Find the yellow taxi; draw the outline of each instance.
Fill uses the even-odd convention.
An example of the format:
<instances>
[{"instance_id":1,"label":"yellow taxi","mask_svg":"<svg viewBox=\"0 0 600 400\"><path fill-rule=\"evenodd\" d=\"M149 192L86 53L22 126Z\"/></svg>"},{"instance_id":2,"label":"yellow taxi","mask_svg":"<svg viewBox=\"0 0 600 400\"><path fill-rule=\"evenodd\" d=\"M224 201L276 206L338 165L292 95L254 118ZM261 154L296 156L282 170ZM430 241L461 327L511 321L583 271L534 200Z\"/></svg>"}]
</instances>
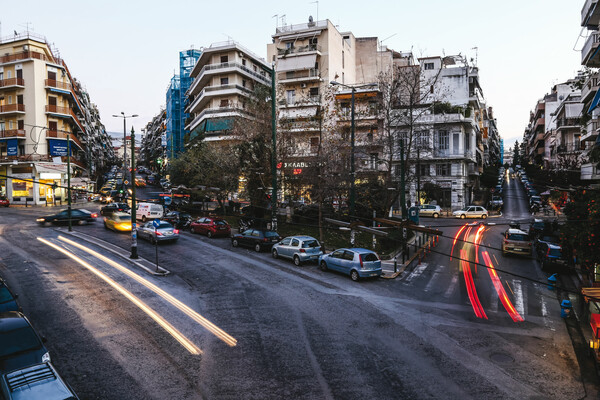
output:
<instances>
[{"instance_id":1,"label":"yellow taxi","mask_svg":"<svg viewBox=\"0 0 600 400\"><path fill-rule=\"evenodd\" d=\"M131 232L132 228L131 219L131 215L127 213L121 212L115 212L110 215L104 217L104 226L106 229L110 229L114 231L121 232Z\"/></svg>"}]
</instances>

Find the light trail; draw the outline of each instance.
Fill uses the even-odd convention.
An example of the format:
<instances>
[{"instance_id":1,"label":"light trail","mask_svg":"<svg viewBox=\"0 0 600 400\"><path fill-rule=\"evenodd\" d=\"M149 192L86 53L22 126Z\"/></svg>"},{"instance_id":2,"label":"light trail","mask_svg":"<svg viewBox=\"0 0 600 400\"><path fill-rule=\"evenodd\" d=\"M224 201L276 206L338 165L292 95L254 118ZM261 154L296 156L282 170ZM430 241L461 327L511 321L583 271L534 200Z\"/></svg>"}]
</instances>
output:
<instances>
[{"instance_id":1,"label":"light trail","mask_svg":"<svg viewBox=\"0 0 600 400\"><path fill-rule=\"evenodd\" d=\"M482 254L485 263L488 268L488 272L498 295L504 307L514 322L521 322L525 319L518 313L514 306L508 297L506 292L503 286L487 251L483 251Z\"/></svg>"},{"instance_id":2,"label":"light trail","mask_svg":"<svg viewBox=\"0 0 600 400\"><path fill-rule=\"evenodd\" d=\"M463 230L467 227L468 224L464 224L457 233L454 238L450 255L450 261L452 261L453 253L454 248L458 238Z\"/></svg>"},{"instance_id":3,"label":"light trail","mask_svg":"<svg viewBox=\"0 0 600 400\"><path fill-rule=\"evenodd\" d=\"M149 316L174 338L193 355L197 355L203 353L200 349L186 337L151 308L108 276L74 254L42 238L38 237L37 239L43 243L66 255L77 262L84 267L103 280L128 299L145 313Z\"/></svg>"},{"instance_id":4,"label":"light trail","mask_svg":"<svg viewBox=\"0 0 600 400\"><path fill-rule=\"evenodd\" d=\"M480 302L471 273L470 269L469 264L466 260L467 255L466 251L461 249L461 262L467 290L468 295L474 311L476 316L479 318L489 319L488 318Z\"/></svg>"},{"instance_id":5,"label":"light trail","mask_svg":"<svg viewBox=\"0 0 600 400\"><path fill-rule=\"evenodd\" d=\"M223 341L228 345L232 347L237 345L237 340L212 323L185 304L157 286L131 271L123 266L101 254L80 244L70 240L60 235L58 238L104 261L115 268L138 282L154 292L170 303L203 327Z\"/></svg>"},{"instance_id":6,"label":"light trail","mask_svg":"<svg viewBox=\"0 0 600 400\"><path fill-rule=\"evenodd\" d=\"M482 234L485 229L485 225L481 225L476 232L475 237L475 266L479 265L479 260L478 255L479 245L482 239Z\"/></svg>"}]
</instances>

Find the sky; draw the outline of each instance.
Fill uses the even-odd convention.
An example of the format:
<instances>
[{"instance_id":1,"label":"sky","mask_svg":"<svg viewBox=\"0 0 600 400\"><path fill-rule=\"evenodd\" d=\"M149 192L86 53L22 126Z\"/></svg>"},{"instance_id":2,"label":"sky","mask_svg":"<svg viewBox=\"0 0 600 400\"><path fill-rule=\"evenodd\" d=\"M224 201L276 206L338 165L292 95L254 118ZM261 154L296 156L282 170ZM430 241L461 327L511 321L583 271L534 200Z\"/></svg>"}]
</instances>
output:
<instances>
[{"instance_id":1,"label":"sky","mask_svg":"<svg viewBox=\"0 0 600 400\"><path fill-rule=\"evenodd\" d=\"M388 47L398 51L413 51L415 57L462 54L477 61L482 89L488 105L493 107L500 133L507 149L517 140L521 141L529 116L537 101L550 91L552 86L573 77L580 68L580 49L586 41L580 25L584 0L509 0L499 1L463 0L394 1L372 0L368 1L344 0L249 1L231 0L223 3L201 0L191 1L175 0L165 1L145 0L59 1L23 0L10 2L3 0L0 16L0 37L10 37L15 32L29 31L43 36L56 47L72 73L84 86L99 109L102 122L109 132L120 133L123 129L123 118L113 118L112 114L140 115L128 121L128 132L132 125L137 133L166 105L166 91L171 78L179 69L179 51L209 46L213 43L234 40L263 58L277 25L306 23L311 14L315 20L329 19L342 31L351 31L357 37L378 37Z\"/></svg>"}]
</instances>

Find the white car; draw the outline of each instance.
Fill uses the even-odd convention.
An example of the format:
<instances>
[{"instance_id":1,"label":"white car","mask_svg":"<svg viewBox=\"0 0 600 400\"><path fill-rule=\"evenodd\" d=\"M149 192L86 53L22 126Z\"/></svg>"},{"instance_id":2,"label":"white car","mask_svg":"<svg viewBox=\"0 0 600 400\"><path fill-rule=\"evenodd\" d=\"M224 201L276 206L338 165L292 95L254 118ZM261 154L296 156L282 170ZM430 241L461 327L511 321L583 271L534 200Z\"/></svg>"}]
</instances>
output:
<instances>
[{"instance_id":1,"label":"white car","mask_svg":"<svg viewBox=\"0 0 600 400\"><path fill-rule=\"evenodd\" d=\"M441 215L442 211L440 206L438 205L434 205L424 204L419 206L419 215L423 217L430 217L437 218Z\"/></svg>"},{"instance_id":2,"label":"white car","mask_svg":"<svg viewBox=\"0 0 600 400\"><path fill-rule=\"evenodd\" d=\"M488 211L484 207L480 206L467 206L462 209L453 212L453 216L457 218L480 218L484 219L488 217Z\"/></svg>"}]
</instances>

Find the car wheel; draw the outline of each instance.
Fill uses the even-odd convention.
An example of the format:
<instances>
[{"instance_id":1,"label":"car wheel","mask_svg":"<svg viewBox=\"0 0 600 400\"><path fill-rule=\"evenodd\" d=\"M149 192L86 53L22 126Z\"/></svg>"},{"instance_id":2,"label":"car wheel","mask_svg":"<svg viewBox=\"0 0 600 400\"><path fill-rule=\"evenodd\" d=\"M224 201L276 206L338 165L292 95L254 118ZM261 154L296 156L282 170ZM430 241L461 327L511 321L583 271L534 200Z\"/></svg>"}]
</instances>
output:
<instances>
[{"instance_id":1,"label":"car wheel","mask_svg":"<svg viewBox=\"0 0 600 400\"><path fill-rule=\"evenodd\" d=\"M239 244L237 239L232 239L232 246L234 247L238 247Z\"/></svg>"},{"instance_id":2,"label":"car wheel","mask_svg":"<svg viewBox=\"0 0 600 400\"><path fill-rule=\"evenodd\" d=\"M213 235L211 231L209 231L211 230L207 231L207 236L208 238L212 238Z\"/></svg>"},{"instance_id":3,"label":"car wheel","mask_svg":"<svg viewBox=\"0 0 600 400\"><path fill-rule=\"evenodd\" d=\"M84 220L78 220L77 223L79 225L83 225L87 222Z\"/></svg>"},{"instance_id":4,"label":"car wheel","mask_svg":"<svg viewBox=\"0 0 600 400\"><path fill-rule=\"evenodd\" d=\"M466 217L466 215L465 214L461 214L460 217L461 219L465 219Z\"/></svg>"},{"instance_id":5,"label":"car wheel","mask_svg":"<svg viewBox=\"0 0 600 400\"><path fill-rule=\"evenodd\" d=\"M296 266L300 266L301 264L300 258L296 255L295 255L293 259L293 261Z\"/></svg>"},{"instance_id":6,"label":"car wheel","mask_svg":"<svg viewBox=\"0 0 600 400\"><path fill-rule=\"evenodd\" d=\"M434 213L433 216L433 218L438 218L439 216L439 214L438 213Z\"/></svg>"},{"instance_id":7,"label":"car wheel","mask_svg":"<svg viewBox=\"0 0 600 400\"><path fill-rule=\"evenodd\" d=\"M481 218L484 219L488 218L487 217L487 215L486 214L482 214Z\"/></svg>"},{"instance_id":8,"label":"car wheel","mask_svg":"<svg viewBox=\"0 0 600 400\"><path fill-rule=\"evenodd\" d=\"M321 271L326 271L328 270L327 265L325 261L321 261L320 266Z\"/></svg>"},{"instance_id":9,"label":"car wheel","mask_svg":"<svg viewBox=\"0 0 600 400\"><path fill-rule=\"evenodd\" d=\"M278 253L276 249L273 249L272 252L272 257L275 259L279 258L278 257Z\"/></svg>"},{"instance_id":10,"label":"car wheel","mask_svg":"<svg viewBox=\"0 0 600 400\"><path fill-rule=\"evenodd\" d=\"M145 215L142 216L142 221L145 222L146 222L147 219Z\"/></svg>"},{"instance_id":11,"label":"car wheel","mask_svg":"<svg viewBox=\"0 0 600 400\"><path fill-rule=\"evenodd\" d=\"M359 280L359 275L357 271L356 270L352 270L350 276L351 280L356 282L357 281Z\"/></svg>"},{"instance_id":12,"label":"car wheel","mask_svg":"<svg viewBox=\"0 0 600 400\"><path fill-rule=\"evenodd\" d=\"M260 252L261 250L261 246L260 244L256 244L254 248L254 249L256 252Z\"/></svg>"}]
</instances>

